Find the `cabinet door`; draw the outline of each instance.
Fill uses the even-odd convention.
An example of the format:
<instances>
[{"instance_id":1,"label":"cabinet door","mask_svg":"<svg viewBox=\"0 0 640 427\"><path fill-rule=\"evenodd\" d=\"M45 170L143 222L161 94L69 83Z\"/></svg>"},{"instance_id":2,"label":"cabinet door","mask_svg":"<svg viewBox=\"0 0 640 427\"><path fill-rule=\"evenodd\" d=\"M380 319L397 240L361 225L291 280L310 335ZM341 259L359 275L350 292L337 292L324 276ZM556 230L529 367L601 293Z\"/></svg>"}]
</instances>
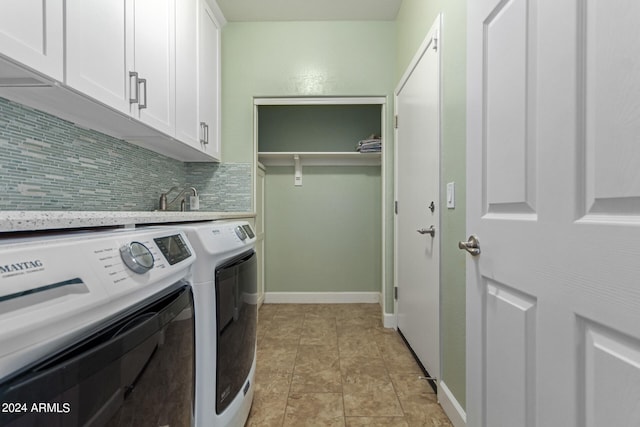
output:
<instances>
[{"instance_id":1,"label":"cabinet door","mask_svg":"<svg viewBox=\"0 0 640 427\"><path fill-rule=\"evenodd\" d=\"M0 16L0 54L29 67L58 81L62 81L63 77L63 0L3 0Z\"/></svg>"},{"instance_id":2,"label":"cabinet door","mask_svg":"<svg viewBox=\"0 0 640 427\"><path fill-rule=\"evenodd\" d=\"M209 142L203 147L207 153L219 160L221 156L220 135L220 97L220 68L219 63L220 47L219 42L220 30L214 15L205 0L200 0L201 5L199 21L200 43L199 77L200 89L199 110L200 122L204 122L208 128L205 137Z\"/></svg>"},{"instance_id":3,"label":"cabinet door","mask_svg":"<svg viewBox=\"0 0 640 427\"><path fill-rule=\"evenodd\" d=\"M140 102L136 104L134 116L152 127L169 135L175 135L175 0L135 0L134 56L135 70L143 81L139 83L140 94Z\"/></svg>"},{"instance_id":4,"label":"cabinet door","mask_svg":"<svg viewBox=\"0 0 640 427\"><path fill-rule=\"evenodd\" d=\"M198 114L198 10L199 0L181 0L176 3L176 139L186 143L196 148L201 149Z\"/></svg>"},{"instance_id":5,"label":"cabinet door","mask_svg":"<svg viewBox=\"0 0 640 427\"><path fill-rule=\"evenodd\" d=\"M133 0L66 0L66 57L67 73L66 84L75 89L117 110L130 113L130 87L129 71L133 71Z\"/></svg>"}]
</instances>

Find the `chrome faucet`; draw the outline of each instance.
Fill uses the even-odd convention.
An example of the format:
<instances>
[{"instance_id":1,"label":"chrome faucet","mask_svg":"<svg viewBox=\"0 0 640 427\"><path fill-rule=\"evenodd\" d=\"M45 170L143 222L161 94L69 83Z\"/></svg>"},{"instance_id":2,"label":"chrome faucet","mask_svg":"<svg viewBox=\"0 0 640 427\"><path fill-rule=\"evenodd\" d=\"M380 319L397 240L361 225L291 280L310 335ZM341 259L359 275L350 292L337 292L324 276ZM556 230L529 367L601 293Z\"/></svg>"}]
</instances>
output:
<instances>
[{"instance_id":1,"label":"chrome faucet","mask_svg":"<svg viewBox=\"0 0 640 427\"><path fill-rule=\"evenodd\" d=\"M197 190L193 187L189 187L182 190L172 201L167 203L167 196L175 190L179 190L179 187L175 186L171 188L166 192L161 194L159 202L159 211L165 211L177 200L182 197L180 211L186 211L186 203L184 195L185 192L190 191L192 192L194 197L198 197Z\"/></svg>"}]
</instances>

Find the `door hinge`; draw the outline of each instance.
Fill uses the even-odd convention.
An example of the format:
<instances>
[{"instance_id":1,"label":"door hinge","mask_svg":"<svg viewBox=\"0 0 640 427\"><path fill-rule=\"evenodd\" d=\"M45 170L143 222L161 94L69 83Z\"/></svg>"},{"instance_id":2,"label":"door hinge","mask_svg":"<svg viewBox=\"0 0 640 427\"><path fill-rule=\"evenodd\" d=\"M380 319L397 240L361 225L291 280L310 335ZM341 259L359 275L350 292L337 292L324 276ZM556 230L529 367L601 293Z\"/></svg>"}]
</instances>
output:
<instances>
[{"instance_id":1,"label":"door hinge","mask_svg":"<svg viewBox=\"0 0 640 427\"><path fill-rule=\"evenodd\" d=\"M397 129L398 129L398 115L395 115L394 118L394 128Z\"/></svg>"},{"instance_id":2,"label":"door hinge","mask_svg":"<svg viewBox=\"0 0 640 427\"><path fill-rule=\"evenodd\" d=\"M397 216L398 212L398 201L395 201L394 204L394 212Z\"/></svg>"},{"instance_id":3,"label":"door hinge","mask_svg":"<svg viewBox=\"0 0 640 427\"><path fill-rule=\"evenodd\" d=\"M394 288L394 299L397 300L398 298L398 288L396 285Z\"/></svg>"},{"instance_id":4,"label":"door hinge","mask_svg":"<svg viewBox=\"0 0 640 427\"><path fill-rule=\"evenodd\" d=\"M433 39L433 50L436 51L438 50L438 39L439 35L437 31L436 31L434 36Z\"/></svg>"}]
</instances>

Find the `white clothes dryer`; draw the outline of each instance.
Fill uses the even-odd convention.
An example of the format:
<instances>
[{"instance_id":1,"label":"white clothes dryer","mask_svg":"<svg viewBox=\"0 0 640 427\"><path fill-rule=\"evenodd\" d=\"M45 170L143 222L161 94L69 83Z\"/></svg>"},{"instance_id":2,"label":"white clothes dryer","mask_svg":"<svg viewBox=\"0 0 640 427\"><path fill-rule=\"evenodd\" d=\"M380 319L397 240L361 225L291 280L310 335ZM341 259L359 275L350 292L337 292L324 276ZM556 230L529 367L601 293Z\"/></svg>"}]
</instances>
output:
<instances>
[{"instance_id":1,"label":"white clothes dryer","mask_svg":"<svg viewBox=\"0 0 640 427\"><path fill-rule=\"evenodd\" d=\"M196 320L196 369L198 373L196 380L196 427L242 427L247 420L253 398L255 369L257 314L257 264L255 250L256 235L247 221L213 221L182 226L197 255L192 277L194 293Z\"/></svg>"},{"instance_id":2,"label":"white clothes dryer","mask_svg":"<svg viewBox=\"0 0 640 427\"><path fill-rule=\"evenodd\" d=\"M42 425L78 426L126 425L165 425L191 427L194 421L194 347L195 338L193 297L190 283L191 267L196 257L183 232L167 229L161 230L121 230L61 233L21 238L0 238L0 394L0 425L12 427Z\"/></svg>"}]
</instances>

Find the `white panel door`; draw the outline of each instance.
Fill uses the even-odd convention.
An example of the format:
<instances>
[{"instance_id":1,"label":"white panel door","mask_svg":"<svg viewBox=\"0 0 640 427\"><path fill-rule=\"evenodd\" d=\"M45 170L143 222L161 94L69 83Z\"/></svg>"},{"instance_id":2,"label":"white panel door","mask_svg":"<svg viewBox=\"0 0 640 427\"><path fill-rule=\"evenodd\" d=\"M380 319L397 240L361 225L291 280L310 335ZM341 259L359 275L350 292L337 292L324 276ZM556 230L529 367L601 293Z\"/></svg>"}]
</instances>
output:
<instances>
[{"instance_id":1,"label":"white panel door","mask_svg":"<svg viewBox=\"0 0 640 427\"><path fill-rule=\"evenodd\" d=\"M3 55L59 81L63 80L64 41L63 26L63 0L2 0L0 15L0 54Z\"/></svg>"},{"instance_id":2,"label":"white panel door","mask_svg":"<svg viewBox=\"0 0 640 427\"><path fill-rule=\"evenodd\" d=\"M436 40L439 24L439 19L429 33L396 92L396 113L398 117L396 136L396 198L398 205L396 220L396 274L398 291L397 308L397 320L399 329L429 374L434 377L440 377L439 290L440 283L439 272L440 238L439 217L439 138L440 108L439 51ZM431 227L433 234L426 233Z\"/></svg>"},{"instance_id":3,"label":"white panel door","mask_svg":"<svg viewBox=\"0 0 640 427\"><path fill-rule=\"evenodd\" d=\"M175 0L135 0L135 23L134 36L135 64L134 68L141 80L139 87L140 91L139 96L140 100L135 106L136 110L134 115L152 127L169 135L174 135L175 129Z\"/></svg>"},{"instance_id":4,"label":"white panel door","mask_svg":"<svg viewBox=\"0 0 640 427\"><path fill-rule=\"evenodd\" d=\"M129 72L134 71L133 54L133 0L93 0L89 2L85 0L66 0L66 84L75 89L111 107L128 114L130 110L130 85Z\"/></svg>"},{"instance_id":5,"label":"white panel door","mask_svg":"<svg viewBox=\"0 0 640 427\"><path fill-rule=\"evenodd\" d=\"M474 0L468 2L467 231L479 238L481 254L467 257L467 422L470 427L557 426L640 426L640 182L640 42L640 3L634 0Z\"/></svg>"}]
</instances>

